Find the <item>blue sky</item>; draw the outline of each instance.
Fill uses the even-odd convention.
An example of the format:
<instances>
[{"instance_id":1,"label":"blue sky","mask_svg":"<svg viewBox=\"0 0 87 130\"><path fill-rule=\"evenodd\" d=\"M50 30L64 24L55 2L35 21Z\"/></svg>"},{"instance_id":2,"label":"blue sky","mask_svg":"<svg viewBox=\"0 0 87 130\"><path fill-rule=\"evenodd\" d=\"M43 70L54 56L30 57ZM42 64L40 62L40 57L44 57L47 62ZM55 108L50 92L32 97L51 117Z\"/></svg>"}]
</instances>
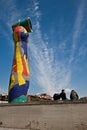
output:
<instances>
[{"instance_id":1,"label":"blue sky","mask_svg":"<svg viewBox=\"0 0 87 130\"><path fill-rule=\"evenodd\" d=\"M11 0L5 1L7 0L1 0L0 3L0 93L7 93L8 91L9 78L10 76L13 57L14 51L14 43L12 37L12 30L11 25L19 20L23 20L28 17L30 17L32 22L33 30L33 31L30 35L29 43L28 46L30 62L30 68L31 72L30 79L30 85L28 93L31 94L41 93L45 92L52 95L56 92L58 92L57 93L61 91L61 89L65 89L67 93L70 93L71 89L75 89L78 93L80 97L85 96L87 96L87 1L85 0L29 0Z\"/></svg>"}]
</instances>

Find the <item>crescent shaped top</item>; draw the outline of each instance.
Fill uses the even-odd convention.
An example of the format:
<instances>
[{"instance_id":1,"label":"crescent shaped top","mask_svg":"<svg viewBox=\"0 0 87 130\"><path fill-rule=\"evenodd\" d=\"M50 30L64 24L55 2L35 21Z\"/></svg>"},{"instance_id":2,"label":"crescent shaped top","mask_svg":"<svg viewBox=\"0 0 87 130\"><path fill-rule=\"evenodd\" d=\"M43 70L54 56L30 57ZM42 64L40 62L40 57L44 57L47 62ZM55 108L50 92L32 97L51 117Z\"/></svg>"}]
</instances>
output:
<instances>
[{"instance_id":1,"label":"crescent shaped top","mask_svg":"<svg viewBox=\"0 0 87 130\"><path fill-rule=\"evenodd\" d=\"M12 29L14 32L15 27L19 26L19 25L24 27L27 31L28 32L32 32L32 24L30 18L29 17L26 19L21 21L20 19L16 24L14 24L12 25Z\"/></svg>"}]
</instances>

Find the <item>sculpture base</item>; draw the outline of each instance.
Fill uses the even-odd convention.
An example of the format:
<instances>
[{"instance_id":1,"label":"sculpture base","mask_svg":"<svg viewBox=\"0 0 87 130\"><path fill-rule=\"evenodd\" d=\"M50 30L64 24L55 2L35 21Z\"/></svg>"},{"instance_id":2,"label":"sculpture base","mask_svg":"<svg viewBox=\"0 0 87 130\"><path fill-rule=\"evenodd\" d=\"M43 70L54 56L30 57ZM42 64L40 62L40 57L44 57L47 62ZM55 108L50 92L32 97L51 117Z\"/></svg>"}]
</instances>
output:
<instances>
[{"instance_id":1,"label":"sculpture base","mask_svg":"<svg viewBox=\"0 0 87 130\"><path fill-rule=\"evenodd\" d=\"M14 99L14 100L10 102L12 103L18 103L27 102L28 99L27 96L23 95L19 97Z\"/></svg>"}]
</instances>

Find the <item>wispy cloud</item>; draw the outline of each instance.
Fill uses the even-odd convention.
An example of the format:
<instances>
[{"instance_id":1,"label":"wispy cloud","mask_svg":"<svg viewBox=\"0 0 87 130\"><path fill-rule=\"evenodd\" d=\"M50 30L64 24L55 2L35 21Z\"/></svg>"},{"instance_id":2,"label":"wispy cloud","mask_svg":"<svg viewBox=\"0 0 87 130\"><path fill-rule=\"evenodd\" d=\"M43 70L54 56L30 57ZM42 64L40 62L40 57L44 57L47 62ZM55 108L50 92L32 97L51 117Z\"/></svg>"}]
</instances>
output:
<instances>
[{"instance_id":1,"label":"wispy cloud","mask_svg":"<svg viewBox=\"0 0 87 130\"><path fill-rule=\"evenodd\" d=\"M7 89L4 87L0 85L0 94L6 93L5 94L7 93Z\"/></svg>"},{"instance_id":2,"label":"wispy cloud","mask_svg":"<svg viewBox=\"0 0 87 130\"><path fill-rule=\"evenodd\" d=\"M47 45L42 36L42 35L40 23L40 13L41 15L39 8L39 2L37 1L35 2L34 0L34 6L33 11L34 9L35 22L33 26L33 32L32 37L30 41L30 45L31 65L31 77L32 77L31 81L32 83L34 79L35 85L35 88L37 83L43 90L43 91L48 93L52 95L54 94L52 93L58 92L63 88L67 88L67 90L69 86L70 88L70 73L69 69L64 66L60 61L55 59L55 50L52 48L50 48L48 47L49 43L49 41Z\"/></svg>"},{"instance_id":3,"label":"wispy cloud","mask_svg":"<svg viewBox=\"0 0 87 130\"><path fill-rule=\"evenodd\" d=\"M2 35L6 38L4 39L8 39L6 40L10 42L8 43L12 43L11 32L12 34L12 28L11 27L14 22L20 18L21 14L19 10L17 9L16 4L16 0L14 1L15 0L4 1L6 0L1 0L0 2L0 6L2 9L0 12L0 16L2 16L3 13L3 17L1 17L0 18L0 23L1 35Z\"/></svg>"},{"instance_id":4,"label":"wispy cloud","mask_svg":"<svg viewBox=\"0 0 87 130\"><path fill-rule=\"evenodd\" d=\"M69 63L71 64L74 60L75 58L75 54L77 46L78 40L79 38L83 27L82 24L84 17L85 1L83 1L85 0L81 1L80 6L79 4L77 12L74 26L73 30L72 41L71 51Z\"/></svg>"}]
</instances>

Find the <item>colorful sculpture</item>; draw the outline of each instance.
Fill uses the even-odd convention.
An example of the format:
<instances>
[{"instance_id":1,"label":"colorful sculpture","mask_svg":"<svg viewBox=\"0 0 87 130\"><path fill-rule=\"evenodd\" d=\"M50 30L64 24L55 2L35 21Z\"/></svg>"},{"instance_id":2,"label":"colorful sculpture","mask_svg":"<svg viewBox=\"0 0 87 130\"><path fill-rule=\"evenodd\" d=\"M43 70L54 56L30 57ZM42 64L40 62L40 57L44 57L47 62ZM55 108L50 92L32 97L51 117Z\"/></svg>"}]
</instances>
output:
<instances>
[{"instance_id":1,"label":"colorful sculpture","mask_svg":"<svg viewBox=\"0 0 87 130\"><path fill-rule=\"evenodd\" d=\"M9 88L8 96L9 98L9 102L27 102L27 92L29 87L30 71L28 63L29 62L28 59L28 50L27 45L29 36L28 32L31 32L32 31L32 27L30 19L29 18L23 21L20 21L14 25L12 26L13 32L14 48L14 55L12 69L10 77Z\"/></svg>"}]
</instances>

